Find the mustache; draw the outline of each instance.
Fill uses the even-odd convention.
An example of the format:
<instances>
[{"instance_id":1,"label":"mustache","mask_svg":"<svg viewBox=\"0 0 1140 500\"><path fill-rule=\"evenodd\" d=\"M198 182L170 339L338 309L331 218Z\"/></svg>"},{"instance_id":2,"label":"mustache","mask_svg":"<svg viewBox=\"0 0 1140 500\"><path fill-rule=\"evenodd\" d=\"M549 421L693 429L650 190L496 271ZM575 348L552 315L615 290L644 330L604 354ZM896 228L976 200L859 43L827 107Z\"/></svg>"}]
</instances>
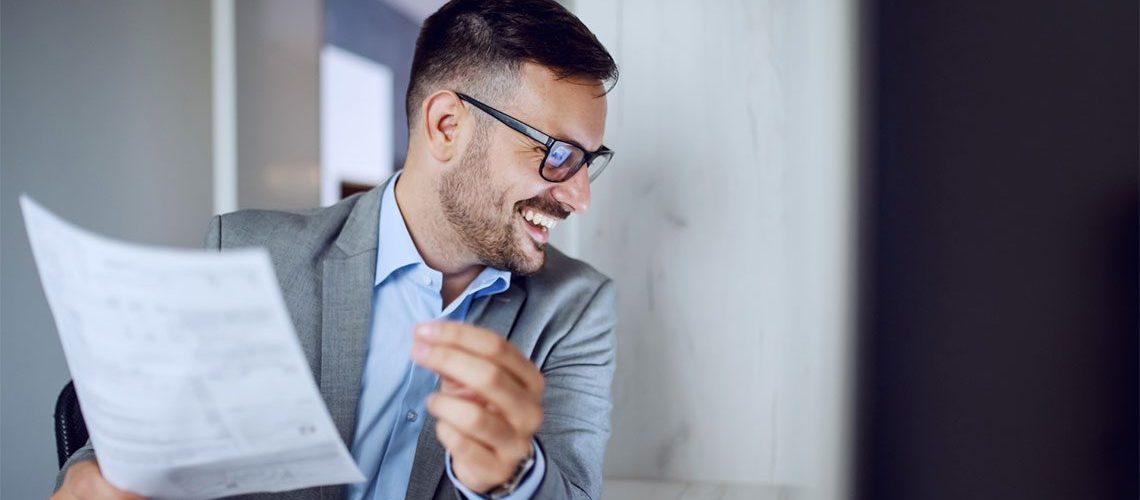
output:
<instances>
[{"instance_id":1,"label":"mustache","mask_svg":"<svg viewBox=\"0 0 1140 500\"><path fill-rule=\"evenodd\" d=\"M571 214L558 203L542 197L536 197L530 199L521 201L516 204L516 208L520 210L527 208L531 208L544 213L555 217L559 219L565 219Z\"/></svg>"}]
</instances>

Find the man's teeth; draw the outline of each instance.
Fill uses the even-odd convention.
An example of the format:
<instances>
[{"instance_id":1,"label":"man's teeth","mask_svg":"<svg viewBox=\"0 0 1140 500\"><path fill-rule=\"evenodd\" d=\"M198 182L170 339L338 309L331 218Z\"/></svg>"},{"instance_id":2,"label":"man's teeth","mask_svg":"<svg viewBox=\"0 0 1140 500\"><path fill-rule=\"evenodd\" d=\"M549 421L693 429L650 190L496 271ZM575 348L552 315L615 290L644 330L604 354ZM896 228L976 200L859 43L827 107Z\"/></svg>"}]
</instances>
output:
<instances>
[{"instance_id":1,"label":"man's teeth","mask_svg":"<svg viewBox=\"0 0 1140 500\"><path fill-rule=\"evenodd\" d=\"M548 231L553 229L559 221L554 218L532 210L525 210L523 215L526 220L536 225L542 226Z\"/></svg>"}]
</instances>

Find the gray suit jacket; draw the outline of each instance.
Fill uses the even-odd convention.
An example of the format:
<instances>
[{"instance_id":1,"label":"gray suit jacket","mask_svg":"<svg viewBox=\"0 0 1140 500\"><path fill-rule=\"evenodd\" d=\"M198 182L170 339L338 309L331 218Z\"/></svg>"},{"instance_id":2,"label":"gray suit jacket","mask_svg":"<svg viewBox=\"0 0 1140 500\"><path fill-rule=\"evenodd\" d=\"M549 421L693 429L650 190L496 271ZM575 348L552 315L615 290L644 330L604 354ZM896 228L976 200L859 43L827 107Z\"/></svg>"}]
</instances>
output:
<instances>
[{"instance_id":1,"label":"gray suit jacket","mask_svg":"<svg viewBox=\"0 0 1140 500\"><path fill-rule=\"evenodd\" d=\"M531 277L514 277L508 291L474 301L467 320L504 336L540 368L545 377L544 422L536 438L546 457L546 472L535 498L598 498L601 490L603 453L609 436L610 389L614 367L614 290L611 281L588 265L568 257L548 245L545 268ZM329 207L294 213L250 210L214 217L206 242L208 248L266 247L269 251L301 345L343 442L353 443L360 386L366 352L377 251L378 220L384 185ZM435 420L429 416L419 438L406 499L415 500L462 498L445 474L444 451L435 434ZM345 497L345 486L331 486L271 494L246 495L251 499L332 499ZM60 480L72 463L95 455L89 444L71 457L60 473Z\"/></svg>"}]
</instances>

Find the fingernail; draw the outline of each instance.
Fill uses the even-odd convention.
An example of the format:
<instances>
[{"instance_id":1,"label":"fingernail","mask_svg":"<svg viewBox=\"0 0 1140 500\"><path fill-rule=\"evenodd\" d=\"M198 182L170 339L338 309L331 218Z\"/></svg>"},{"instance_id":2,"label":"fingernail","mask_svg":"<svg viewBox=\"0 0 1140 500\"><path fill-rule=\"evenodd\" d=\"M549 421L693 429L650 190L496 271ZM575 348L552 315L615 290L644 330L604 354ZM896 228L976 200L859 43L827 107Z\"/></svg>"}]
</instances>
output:
<instances>
[{"instance_id":1,"label":"fingernail","mask_svg":"<svg viewBox=\"0 0 1140 500\"><path fill-rule=\"evenodd\" d=\"M412 353L413 358L417 361L422 361L426 358L430 348L426 345L418 343L414 345Z\"/></svg>"},{"instance_id":2,"label":"fingernail","mask_svg":"<svg viewBox=\"0 0 1140 500\"><path fill-rule=\"evenodd\" d=\"M431 339L437 338L440 333L440 328L438 323L434 322L426 322L418 325L415 330L415 333L420 336Z\"/></svg>"}]
</instances>

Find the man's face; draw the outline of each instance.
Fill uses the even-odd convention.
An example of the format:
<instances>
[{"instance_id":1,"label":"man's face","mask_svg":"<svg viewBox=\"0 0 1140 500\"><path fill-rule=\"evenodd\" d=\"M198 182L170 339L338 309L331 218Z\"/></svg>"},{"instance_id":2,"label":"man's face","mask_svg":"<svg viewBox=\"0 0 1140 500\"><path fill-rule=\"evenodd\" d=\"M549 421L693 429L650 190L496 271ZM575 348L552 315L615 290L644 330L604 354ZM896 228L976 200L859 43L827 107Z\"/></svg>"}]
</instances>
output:
<instances>
[{"instance_id":1,"label":"man's face","mask_svg":"<svg viewBox=\"0 0 1140 500\"><path fill-rule=\"evenodd\" d=\"M560 183L551 183L540 177L539 168L545 153L543 145L487 116L483 115L473 134L458 165L443 174L440 190L441 203L449 222L468 248L486 265L507 270L520 275L530 275L541 269L545 260L545 245L549 238L549 229L540 222L559 222L573 213L585 211L590 203L589 168L583 168L572 178ZM546 68L527 63L523 68L519 87L507 102L486 103L556 138L577 142L590 151L601 148L606 110L606 101L600 83L558 78ZM472 119L483 111L467 106Z\"/></svg>"}]
</instances>

